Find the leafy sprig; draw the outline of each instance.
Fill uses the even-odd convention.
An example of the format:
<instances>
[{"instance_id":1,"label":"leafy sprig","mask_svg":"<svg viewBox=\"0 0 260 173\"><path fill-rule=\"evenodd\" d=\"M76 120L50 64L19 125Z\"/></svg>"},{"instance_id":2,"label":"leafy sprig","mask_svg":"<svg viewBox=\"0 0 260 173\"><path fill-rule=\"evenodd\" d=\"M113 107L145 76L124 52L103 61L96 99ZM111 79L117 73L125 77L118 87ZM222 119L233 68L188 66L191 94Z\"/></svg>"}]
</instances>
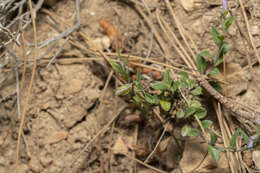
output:
<instances>
[{"instance_id":1,"label":"leafy sprig","mask_svg":"<svg viewBox=\"0 0 260 173\"><path fill-rule=\"evenodd\" d=\"M260 145L259 138L260 140L260 130L257 130L255 135L249 137L241 128L237 129L232 136L230 140L228 148L221 148L216 146L218 136L212 126L213 122L206 119L207 112L200 102L197 98L203 93L202 89L194 80L189 78L188 74L184 72L179 73L180 77L174 80L171 78L169 70L165 71L164 76L162 81L155 82L150 85L150 87L144 87L142 80L141 70L137 69L136 80L132 80L127 63L128 59L122 60L118 52L118 62L110 62L111 66L124 82L116 91L117 95L125 96L141 110L151 111L155 107L159 107L162 113L178 119L195 119L199 121L200 126L196 127L193 127L188 124L184 125L181 131L182 136L198 137L199 136L203 138L208 145L208 151L214 161L218 161L220 158L220 152L230 151L237 152L247 150ZM234 16L230 15L226 9L221 15L219 19L222 29L221 33L217 28L213 27L211 31L212 38L218 50L216 54L211 54L209 51L205 50L196 55L196 65L200 74L209 75L220 74L218 67L223 61L223 57L230 49L228 43L225 39L229 29L234 20ZM239 149L237 147L236 141L238 137L241 137L244 142L245 146ZM210 81L210 83L217 91L221 92L222 90L219 84L214 81ZM203 130L210 134L209 140L202 135ZM222 1L226 3L225 0Z\"/></svg>"}]
</instances>

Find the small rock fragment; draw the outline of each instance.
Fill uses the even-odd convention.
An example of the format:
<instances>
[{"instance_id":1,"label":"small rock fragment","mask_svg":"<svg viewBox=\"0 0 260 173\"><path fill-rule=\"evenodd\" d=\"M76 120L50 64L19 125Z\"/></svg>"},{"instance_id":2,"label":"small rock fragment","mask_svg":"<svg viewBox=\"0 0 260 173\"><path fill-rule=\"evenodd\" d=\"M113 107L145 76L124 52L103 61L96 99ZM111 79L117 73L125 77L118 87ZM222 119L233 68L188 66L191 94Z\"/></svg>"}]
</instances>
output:
<instances>
[{"instance_id":1,"label":"small rock fragment","mask_svg":"<svg viewBox=\"0 0 260 173\"><path fill-rule=\"evenodd\" d=\"M101 51L105 50L109 48L111 44L111 42L108 36L102 36L104 37L94 39L87 42L87 46L91 49L96 50L101 50Z\"/></svg>"},{"instance_id":2,"label":"small rock fragment","mask_svg":"<svg viewBox=\"0 0 260 173\"><path fill-rule=\"evenodd\" d=\"M181 0L181 4L186 11L192 11L197 9L199 7L195 4L195 0Z\"/></svg>"},{"instance_id":3,"label":"small rock fragment","mask_svg":"<svg viewBox=\"0 0 260 173\"><path fill-rule=\"evenodd\" d=\"M114 154L126 154L128 152L128 148L120 136L115 143L114 147L113 148Z\"/></svg>"}]
</instances>

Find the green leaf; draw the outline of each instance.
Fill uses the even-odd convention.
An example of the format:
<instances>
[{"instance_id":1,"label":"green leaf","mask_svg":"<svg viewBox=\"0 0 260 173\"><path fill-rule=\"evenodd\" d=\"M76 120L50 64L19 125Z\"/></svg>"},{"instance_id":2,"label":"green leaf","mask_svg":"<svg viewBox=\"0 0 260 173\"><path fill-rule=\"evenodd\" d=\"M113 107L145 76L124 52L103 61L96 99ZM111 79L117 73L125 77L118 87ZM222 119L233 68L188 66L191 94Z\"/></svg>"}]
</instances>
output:
<instances>
[{"instance_id":1,"label":"green leaf","mask_svg":"<svg viewBox=\"0 0 260 173\"><path fill-rule=\"evenodd\" d=\"M184 112L182 110L178 110L180 111L176 111L178 112L176 113L178 118L183 118L184 116Z\"/></svg>"},{"instance_id":2,"label":"green leaf","mask_svg":"<svg viewBox=\"0 0 260 173\"><path fill-rule=\"evenodd\" d=\"M229 46L227 42L223 43L222 49L223 53L224 54L225 54L229 51L231 47Z\"/></svg>"},{"instance_id":3,"label":"green leaf","mask_svg":"<svg viewBox=\"0 0 260 173\"><path fill-rule=\"evenodd\" d=\"M136 94L133 98L136 104L139 105L143 102L142 101L141 98L137 95Z\"/></svg>"},{"instance_id":4,"label":"green leaf","mask_svg":"<svg viewBox=\"0 0 260 173\"><path fill-rule=\"evenodd\" d=\"M233 22L235 18L234 16L230 16L225 22L225 29L227 32L229 28Z\"/></svg>"},{"instance_id":5,"label":"green leaf","mask_svg":"<svg viewBox=\"0 0 260 173\"><path fill-rule=\"evenodd\" d=\"M236 149L236 140L239 134L239 130L236 130L232 136L230 140L229 148L230 147L232 149Z\"/></svg>"},{"instance_id":6,"label":"green leaf","mask_svg":"<svg viewBox=\"0 0 260 173\"><path fill-rule=\"evenodd\" d=\"M260 141L256 141L258 142L255 142L253 147L255 148L260 145Z\"/></svg>"},{"instance_id":7,"label":"green leaf","mask_svg":"<svg viewBox=\"0 0 260 173\"><path fill-rule=\"evenodd\" d=\"M216 62L215 66L218 66L221 62L222 64L223 58L223 56L230 50L230 46L227 45L229 44L225 41L223 41L223 45L222 43L220 50L218 51L220 51L218 60L220 60L222 61L217 62L219 61Z\"/></svg>"},{"instance_id":8,"label":"green leaf","mask_svg":"<svg viewBox=\"0 0 260 173\"><path fill-rule=\"evenodd\" d=\"M189 88L193 88L195 85L195 80L189 80L188 82Z\"/></svg>"},{"instance_id":9,"label":"green leaf","mask_svg":"<svg viewBox=\"0 0 260 173\"><path fill-rule=\"evenodd\" d=\"M141 69L139 67L137 71L137 76L136 80L139 84L141 81Z\"/></svg>"},{"instance_id":10,"label":"green leaf","mask_svg":"<svg viewBox=\"0 0 260 173\"><path fill-rule=\"evenodd\" d=\"M210 133L210 143L211 145L215 145L215 144L217 140L217 136L213 130L211 128Z\"/></svg>"},{"instance_id":11,"label":"green leaf","mask_svg":"<svg viewBox=\"0 0 260 173\"><path fill-rule=\"evenodd\" d=\"M208 145L208 149L209 153L214 161L216 162L219 161L220 157L220 151L218 150L214 147L210 145Z\"/></svg>"},{"instance_id":12,"label":"green leaf","mask_svg":"<svg viewBox=\"0 0 260 173\"><path fill-rule=\"evenodd\" d=\"M122 65L127 66L129 56L127 56L124 61L124 64ZM121 62L120 51L119 53L119 59Z\"/></svg>"},{"instance_id":13,"label":"green leaf","mask_svg":"<svg viewBox=\"0 0 260 173\"><path fill-rule=\"evenodd\" d=\"M242 136L244 140L248 145L249 142L249 138L247 134L241 129L239 127L239 131Z\"/></svg>"},{"instance_id":14,"label":"green leaf","mask_svg":"<svg viewBox=\"0 0 260 173\"><path fill-rule=\"evenodd\" d=\"M212 55L208 52L210 51L204 50L201 52L200 51L200 56L205 57L213 58L212 57Z\"/></svg>"},{"instance_id":15,"label":"green leaf","mask_svg":"<svg viewBox=\"0 0 260 173\"><path fill-rule=\"evenodd\" d=\"M226 17L228 15L229 11L228 10L224 10L223 14L222 12L223 17Z\"/></svg>"},{"instance_id":16,"label":"green leaf","mask_svg":"<svg viewBox=\"0 0 260 173\"><path fill-rule=\"evenodd\" d=\"M218 36L219 40L223 41L225 37L224 35L220 35Z\"/></svg>"},{"instance_id":17,"label":"green leaf","mask_svg":"<svg viewBox=\"0 0 260 173\"><path fill-rule=\"evenodd\" d=\"M173 86L173 91L176 91L180 86L180 82L181 81L178 80L174 81Z\"/></svg>"},{"instance_id":18,"label":"green leaf","mask_svg":"<svg viewBox=\"0 0 260 173\"><path fill-rule=\"evenodd\" d=\"M164 100L160 100L160 104L163 110L166 111L170 111L171 107L171 102Z\"/></svg>"},{"instance_id":19,"label":"green leaf","mask_svg":"<svg viewBox=\"0 0 260 173\"><path fill-rule=\"evenodd\" d=\"M198 132L193 128L190 127L186 125L182 128L181 132L182 136L198 136Z\"/></svg>"},{"instance_id":20,"label":"green leaf","mask_svg":"<svg viewBox=\"0 0 260 173\"><path fill-rule=\"evenodd\" d=\"M206 60L203 58L204 57L199 54L197 54L196 57L196 64L197 68L200 73L200 74L204 74L206 68L208 63L207 64Z\"/></svg>"},{"instance_id":21,"label":"green leaf","mask_svg":"<svg viewBox=\"0 0 260 173\"><path fill-rule=\"evenodd\" d=\"M200 87L196 87L195 89L191 91L191 94L196 95L200 95L202 92L202 88Z\"/></svg>"},{"instance_id":22,"label":"green leaf","mask_svg":"<svg viewBox=\"0 0 260 173\"><path fill-rule=\"evenodd\" d=\"M182 136L185 136L183 137L188 136L189 130L190 132L190 127L186 125L184 127L183 125L181 132Z\"/></svg>"},{"instance_id":23,"label":"green leaf","mask_svg":"<svg viewBox=\"0 0 260 173\"><path fill-rule=\"evenodd\" d=\"M157 82L153 84L152 83L152 88L156 90L159 90L164 91L169 89L169 86L163 82Z\"/></svg>"},{"instance_id":24,"label":"green leaf","mask_svg":"<svg viewBox=\"0 0 260 173\"><path fill-rule=\"evenodd\" d=\"M132 88L132 84L127 84L123 85L117 88L116 93L116 95L120 95L123 96L129 94Z\"/></svg>"},{"instance_id":25,"label":"green leaf","mask_svg":"<svg viewBox=\"0 0 260 173\"><path fill-rule=\"evenodd\" d=\"M195 113L197 109L196 108L191 106L190 108L189 106L185 112L185 116L186 118L194 114Z\"/></svg>"},{"instance_id":26,"label":"green leaf","mask_svg":"<svg viewBox=\"0 0 260 173\"><path fill-rule=\"evenodd\" d=\"M120 48L118 48L118 58L121 62L120 50Z\"/></svg>"},{"instance_id":27,"label":"green leaf","mask_svg":"<svg viewBox=\"0 0 260 173\"><path fill-rule=\"evenodd\" d=\"M171 85L172 81L170 77L170 72L168 69L164 74L164 80L165 84L169 85L170 87Z\"/></svg>"},{"instance_id":28,"label":"green leaf","mask_svg":"<svg viewBox=\"0 0 260 173\"><path fill-rule=\"evenodd\" d=\"M220 73L219 69L216 67L214 67L211 72L207 73L210 75L215 75Z\"/></svg>"},{"instance_id":29,"label":"green leaf","mask_svg":"<svg viewBox=\"0 0 260 173\"><path fill-rule=\"evenodd\" d=\"M196 108L200 108L201 107L201 103L197 100L188 100L189 105Z\"/></svg>"},{"instance_id":30,"label":"green leaf","mask_svg":"<svg viewBox=\"0 0 260 173\"><path fill-rule=\"evenodd\" d=\"M260 127L257 123L256 128L256 134L260 134Z\"/></svg>"},{"instance_id":31,"label":"green leaf","mask_svg":"<svg viewBox=\"0 0 260 173\"><path fill-rule=\"evenodd\" d=\"M216 28L214 27L213 26L211 33L212 36L214 41L217 46L220 46L222 41L220 40L219 35L220 35Z\"/></svg>"},{"instance_id":32,"label":"green leaf","mask_svg":"<svg viewBox=\"0 0 260 173\"><path fill-rule=\"evenodd\" d=\"M196 108L196 114L200 120L201 119L202 119L206 116L207 112L205 108L201 107L200 108Z\"/></svg>"},{"instance_id":33,"label":"green leaf","mask_svg":"<svg viewBox=\"0 0 260 173\"><path fill-rule=\"evenodd\" d=\"M183 79L188 79L188 73L186 72L183 71L179 72L179 75L182 76Z\"/></svg>"},{"instance_id":34,"label":"green leaf","mask_svg":"<svg viewBox=\"0 0 260 173\"><path fill-rule=\"evenodd\" d=\"M126 67L125 69L120 59L120 64L116 63L117 62L110 61L110 63L112 67L115 71L115 72L119 73L120 77L121 77L125 80L128 81L129 73L129 71Z\"/></svg>"},{"instance_id":35,"label":"green leaf","mask_svg":"<svg viewBox=\"0 0 260 173\"><path fill-rule=\"evenodd\" d=\"M142 82L135 82L136 87L134 87L135 94L136 93L144 92L144 89L141 83Z\"/></svg>"},{"instance_id":36,"label":"green leaf","mask_svg":"<svg viewBox=\"0 0 260 173\"><path fill-rule=\"evenodd\" d=\"M215 67L222 63L223 62L223 58L221 57L219 57L216 61L215 66L214 64Z\"/></svg>"},{"instance_id":37,"label":"green leaf","mask_svg":"<svg viewBox=\"0 0 260 173\"><path fill-rule=\"evenodd\" d=\"M187 80L182 78L180 81L179 89L183 90L187 88L188 87L188 83Z\"/></svg>"},{"instance_id":38,"label":"green leaf","mask_svg":"<svg viewBox=\"0 0 260 173\"><path fill-rule=\"evenodd\" d=\"M192 137L195 136L199 136L198 131L197 133L196 129L192 128L190 128L190 130L188 134L188 136Z\"/></svg>"},{"instance_id":39,"label":"green leaf","mask_svg":"<svg viewBox=\"0 0 260 173\"><path fill-rule=\"evenodd\" d=\"M148 93L145 93L145 95L144 99L149 103L154 105L158 104L159 101L157 97L152 95Z\"/></svg>"},{"instance_id":40,"label":"green leaf","mask_svg":"<svg viewBox=\"0 0 260 173\"><path fill-rule=\"evenodd\" d=\"M215 89L217 90L215 91L219 91L217 92L222 93L222 89L219 83L215 81L211 81L209 82L211 86Z\"/></svg>"},{"instance_id":41,"label":"green leaf","mask_svg":"<svg viewBox=\"0 0 260 173\"><path fill-rule=\"evenodd\" d=\"M121 66L115 62L111 61L110 62L110 63L112 67L115 71L121 75L122 71Z\"/></svg>"},{"instance_id":42,"label":"green leaf","mask_svg":"<svg viewBox=\"0 0 260 173\"><path fill-rule=\"evenodd\" d=\"M205 129L203 130L207 130L213 123L212 121L208 120L204 120L202 122L201 120L202 127Z\"/></svg>"}]
</instances>

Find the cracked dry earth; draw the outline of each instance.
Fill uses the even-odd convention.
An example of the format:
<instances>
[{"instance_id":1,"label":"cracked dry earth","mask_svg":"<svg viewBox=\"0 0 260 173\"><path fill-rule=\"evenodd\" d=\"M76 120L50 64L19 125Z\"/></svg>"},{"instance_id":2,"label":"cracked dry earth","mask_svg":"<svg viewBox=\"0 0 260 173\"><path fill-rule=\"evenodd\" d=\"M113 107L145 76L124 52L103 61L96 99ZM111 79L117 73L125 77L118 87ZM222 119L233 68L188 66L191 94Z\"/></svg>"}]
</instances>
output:
<instances>
[{"instance_id":1,"label":"cracked dry earth","mask_svg":"<svg viewBox=\"0 0 260 173\"><path fill-rule=\"evenodd\" d=\"M103 86L103 82L98 78L92 74L87 65L77 64L69 65L53 66L47 69L39 69L36 79L31 100L26 117L23 139L21 147L20 168L20 172L61 172L65 166L72 162L73 154L81 149L85 143L87 143L100 128L104 124L110 119L113 114L113 95L111 91L107 92L104 97L105 101L105 107L99 113L103 115L104 111L106 116L99 119L97 115L98 103L98 99L101 93ZM1 123L0 150L1 154L0 159L0 173L11 172L14 165L15 151L17 136L17 127L9 115L14 110L9 107L14 104L15 100L11 99L1 106L5 112L1 111L1 118Z\"/></svg>"},{"instance_id":2,"label":"cracked dry earth","mask_svg":"<svg viewBox=\"0 0 260 173\"><path fill-rule=\"evenodd\" d=\"M116 114L115 108L125 104L122 100L115 97L112 89L108 88L102 100L104 106L100 106L100 98L104 85L104 80L93 74L93 66L77 59L88 57L84 53L67 43L64 48L56 63L46 68L39 64L24 126L24 133L21 144L19 173L61 173L65 167L70 165L77 154L110 119ZM81 1L81 14L82 24L80 31L87 33L89 37L94 39L105 36L97 21L101 18L114 24L129 40L126 46L127 53L146 57L150 42L150 29L133 8L124 3L117 1L97 0L99 1ZM258 77L260 73L259 66L253 66L255 75L248 70L246 56L253 55L245 41L238 32L237 26L232 25L229 38L232 48L227 59L227 79L231 84L227 87L228 97L252 105L260 105L260 95L256 94L260 87ZM219 172L223 173L230 172L226 157L222 156L218 164L212 162L207 152L207 145L201 145L197 139L183 139L180 135L180 128L174 127L174 134L184 147L180 161L180 150L170 132L162 141L160 146L165 152L153 164L167 170L172 170L180 164L184 172L192 172L196 169L200 172ZM78 160L74 167L78 168L76 172L101 172L100 167L106 168L113 167L113 172L129 172L134 166L134 162L122 156L112 158L107 147L118 146L122 150L126 149L119 145L113 145L123 140L133 142L135 128L118 124L123 119L120 115L112 136L108 132L95 142ZM184 27L192 36L200 50L209 49L214 52L214 43L211 38L209 28L217 25L217 17L221 3L216 0L208 1L213 4L209 9L203 5L192 11L187 11L183 8L181 0L171 1L171 2ZM14 169L18 127L16 98L12 96L0 105L0 173L12 172ZM74 2L70 0L60 1L49 10L58 16L58 25L63 26L62 31L73 24L75 15L74 11ZM57 35L57 31L50 26L45 13L38 15L37 27L39 42ZM160 130L149 129L145 126L138 129L138 141L139 147L151 136L159 136ZM145 0L152 7L158 7L161 16L176 30L173 22L169 17L163 1ZM251 13L250 25L255 29L253 35L256 41L257 48L259 49L260 41L259 29L260 17L259 13ZM15 75L13 73L1 88L0 93L2 98L13 92L16 87ZM234 12L243 32L246 32L242 15L235 1L230 1L230 7ZM151 53L151 57L161 57L158 46L154 46ZM181 62L179 58L174 57L178 53L170 46L169 50L175 62ZM138 173L151 173L151 170L138 165ZM32 42L31 34L33 30L29 29L25 34L27 39ZM66 58L75 59L68 64L58 60ZM55 48L45 57L48 61L55 53ZM252 166L252 155L249 151L247 164ZM28 81L30 77L30 71L28 70L26 76L25 86L28 86ZM209 116L214 117L215 113L209 110ZM252 4L248 3L247 8L252 9ZM22 92L20 97L24 98L26 92ZM154 22L155 27L159 28L158 23ZM44 47L40 53L45 52Z\"/></svg>"}]
</instances>

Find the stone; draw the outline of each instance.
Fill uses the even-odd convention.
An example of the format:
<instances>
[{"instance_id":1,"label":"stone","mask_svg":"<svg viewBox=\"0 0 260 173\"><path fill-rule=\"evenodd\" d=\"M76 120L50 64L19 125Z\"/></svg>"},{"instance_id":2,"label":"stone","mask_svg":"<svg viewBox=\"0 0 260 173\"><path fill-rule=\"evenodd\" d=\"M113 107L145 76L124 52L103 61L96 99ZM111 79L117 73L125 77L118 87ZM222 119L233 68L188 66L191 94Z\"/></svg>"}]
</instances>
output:
<instances>
[{"instance_id":1,"label":"stone","mask_svg":"<svg viewBox=\"0 0 260 173\"><path fill-rule=\"evenodd\" d=\"M115 146L114 144L113 150L114 154L126 154L128 152L128 148L122 139L122 137L119 137L115 143Z\"/></svg>"},{"instance_id":2,"label":"stone","mask_svg":"<svg viewBox=\"0 0 260 173\"><path fill-rule=\"evenodd\" d=\"M100 38L91 39L91 40L87 42L87 46L91 49L96 50L101 50L101 51L105 50L109 48L111 44L111 42L108 36L104 36Z\"/></svg>"},{"instance_id":3,"label":"stone","mask_svg":"<svg viewBox=\"0 0 260 173\"><path fill-rule=\"evenodd\" d=\"M198 9L198 5L196 3L195 5L195 0L180 0L181 2L182 7L187 11L189 11L187 12L193 11L197 9Z\"/></svg>"}]
</instances>

